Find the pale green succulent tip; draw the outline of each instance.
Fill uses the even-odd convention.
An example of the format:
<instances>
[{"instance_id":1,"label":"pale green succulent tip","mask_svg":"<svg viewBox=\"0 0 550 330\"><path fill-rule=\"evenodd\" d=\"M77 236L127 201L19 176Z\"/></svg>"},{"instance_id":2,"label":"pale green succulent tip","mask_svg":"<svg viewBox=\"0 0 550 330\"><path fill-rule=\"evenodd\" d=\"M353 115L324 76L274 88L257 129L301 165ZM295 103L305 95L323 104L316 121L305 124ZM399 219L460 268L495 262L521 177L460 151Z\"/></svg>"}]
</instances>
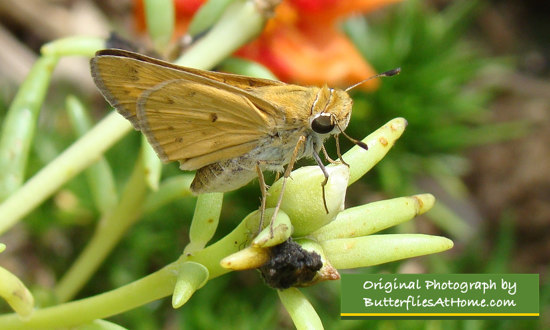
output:
<instances>
[{"instance_id":1,"label":"pale green succulent tip","mask_svg":"<svg viewBox=\"0 0 550 330\"><path fill-rule=\"evenodd\" d=\"M187 261L181 264L178 270L177 278L172 298L172 304L173 308L178 308L185 304L193 294L197 290L206 284L209 278L209 270L203 265L196 262Z\"/></svg>"},{"instance_id":2,"label":"pale green succulent tip","mask_svg":"<svg viewBox=\"0 0 550 330\"><path fill-rule=\"evenodd\" d=\"M441 239L442 245L442 250L440 251L445 251L453 248L454 247L454 243L452 240L445 237L443 237L437 236Z\"/></svg>"},{"instance_id":3,"label":"pale green succulent tip","mask_svg":"<svg viewBox=\"0 0 550 330\"><path fill-rule=\"evenodd\" d=\"M258 268L262 266L267 262L268 262L270 257L269 253L268 248L264 248L252 246L246 248L238 251L223 258L220 262L220 266L223 268L232 270L236 271L252 269Z\"/></svg>"},{"instance_id":4,"label":"pale green succulent tip","mask_svg":"<svg viewBox=\"0 0 550 330\"><path fill-rule=\"evenodd\" d=\"M289 216L284 212L278 212L275 219L273 219L273 223L268 224L256 237L253 241L251 246L258 247L269 247L277 245L282 243L288 239L292 235L293 231L293 227L290 220ZM263 220L269 222L270 218L268 218Z\"/></svg>"},{"instance_id":5,"label":"pale green succulent tip","mask_svg":"<svg viewBox=\"0 0 550 330\"><path fill-rule=\"evenodd\" d=\"M345 153L342 157L350 166L350 178L349 183L350 185L359 179L369 171L386 155L403 133L407 125L407 121L403 118L396 118L391 120L364 138L361 142L368 146L368 151L359 146L355 146ZM328 167L334 166L330 164Z\"/></svg>"},{"instance_id":6,"label":"pale green succulent tip","mask_svg":"<svg viewBox=\"0 0 550 330\"><path fill-rule=\"evenodd\" d=\"M417 214L418 215L424 214L425 213L431 209L434 205L436 200L434 196L431 194L427 193L425 194L419 194L411 196L416 200L416 201L418 205Z\"/></svg>"}]
</instances>

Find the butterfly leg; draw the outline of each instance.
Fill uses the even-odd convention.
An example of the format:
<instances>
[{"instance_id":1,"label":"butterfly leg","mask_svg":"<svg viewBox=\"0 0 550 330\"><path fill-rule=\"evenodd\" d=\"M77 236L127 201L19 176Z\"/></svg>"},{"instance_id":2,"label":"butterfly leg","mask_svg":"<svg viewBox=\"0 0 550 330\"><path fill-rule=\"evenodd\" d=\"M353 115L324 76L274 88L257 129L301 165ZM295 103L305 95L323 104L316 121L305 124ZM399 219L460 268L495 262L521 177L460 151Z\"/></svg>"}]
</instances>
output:
<instances>
[{"instance_id":1,"label":"butterfly leg","mask_svg":"<svg viewBox=\"0 0 550 330\"><path fill-rule=\"evenodd\" d=\"M295 147L291 158L289 164L288 164L284 174L281 189L277 203L272 217L270 225L270 229L271 237L273 237L273 223L277 215L280 208L285 187L287 178L289 177L292 170L298 154L300 149L306 140L306 136L300 136L300 137Z\"/></svg>"},{"instance_id":2,"label":"butterfly leg","mask_svg":"<svg viewBox=\"0 0 550 330\"><path fill-rule=\"evenodd\" d=\"M260 161L258 161L256 165L256 170L258 175L261 192L262 196L261 198L260 215L260 222L259 226L258 233L263 229L264 218L265 214L266 203L267 193L267 187L265 183L265 179L262 171L260 167Z\"/></svg>"},{"instance_id":3,"label":"butterfly leg","mask_svg":"<svg viewBox=\"0 0 550 330\"><path fill-rule=\"evenodd\" d=\"M313 152L313 157L318 165L321 169L325 177L324 181L322 183L322 190L324 207L327 214L329 213L328 206L327 206L325 190L325 185L327 184L329 176L328 172L322 162L319 156L316 152Z\"/></svg>"},{"instance_id":4,"label":"butterfly leg","mask_svg":"<svg viewBox=\"0 0 550 330\"><path fill-rule=\"evenodd\" d=\"M340 150L339 139L339 134L336 134L335 138L336 144L337 154L340 161L349 168L351 166L343 160L342 155Z\"/></svg>"},{"instance_id":5,"label":"butterfly leg","mask_svg":"<svg viewBox=\"0 0 550 330\"><path fill-rule=\"evenodd\" d=\"M332 164L337 164L337 161L333 160L328 154L324 145L322 143L321 148L321 149L323 152L325 159Z\"/></svg>"}]
</instances>

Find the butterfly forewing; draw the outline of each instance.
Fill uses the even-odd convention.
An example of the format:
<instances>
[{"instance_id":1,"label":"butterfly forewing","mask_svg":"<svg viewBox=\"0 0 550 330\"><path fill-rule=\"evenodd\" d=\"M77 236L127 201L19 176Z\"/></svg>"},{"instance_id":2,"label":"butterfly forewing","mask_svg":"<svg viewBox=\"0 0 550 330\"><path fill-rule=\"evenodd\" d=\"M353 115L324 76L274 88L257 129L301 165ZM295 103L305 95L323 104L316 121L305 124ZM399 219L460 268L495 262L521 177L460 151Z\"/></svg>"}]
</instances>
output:
<instances>
[{"instance_id":1,"label":"butterfly forewing","mask_svg":"<svg viewBox=\"0 0 550 330\"><path fill-rule=\"evenodd\" d=\"M186 80L232 92L247 98L252 102L263 112L273 117L282 116L282 110L270 102L249 93L246 89L257 87L285 85L281 82L264 79L260 79L231 74L206 71L179 66L132 52L115 49L108 49L97 52L95 57L91 61L91 71L95 82L105 97L115 108L135 125L136 102L141 93L163 82L178 79Z\"/></svg>"},{"instance_id":2,"label":"butterfly forewing","mask_svg":"<svg viewBox=\"0 0 550 330\"><path fill-rule=\"evenodd\" d=\"M173 70L162 70L160 75L156 68L134 59L117 56L96 56L91 61L92 75L96 84L109 103L114 107L133 124L136 129L140 129L139 123L136 116L137 104L137 100L143 92L167 80L180 79L177 71Z\"/></svg>"},{"instance_id":3,"label":"butterfly forewing","mask_svg":"<svg viewBox=\"0 0 550 330\"><path fill-rule=\"evenodd\" d=\"M138 129L143 131L163 161L180 160L181 168L187 170L196 169L221 160L235 157L244 154L257 146L258 140L272 128L283 110L262 98L247 92L245 88L284 84L279 82L261 79L247 82L247 77L235 75L218 73L180 67L141 55L120 50L105 50L97 53L91 62L92 74L96 83L107 100Z\"/></svg>"}]
</instances>

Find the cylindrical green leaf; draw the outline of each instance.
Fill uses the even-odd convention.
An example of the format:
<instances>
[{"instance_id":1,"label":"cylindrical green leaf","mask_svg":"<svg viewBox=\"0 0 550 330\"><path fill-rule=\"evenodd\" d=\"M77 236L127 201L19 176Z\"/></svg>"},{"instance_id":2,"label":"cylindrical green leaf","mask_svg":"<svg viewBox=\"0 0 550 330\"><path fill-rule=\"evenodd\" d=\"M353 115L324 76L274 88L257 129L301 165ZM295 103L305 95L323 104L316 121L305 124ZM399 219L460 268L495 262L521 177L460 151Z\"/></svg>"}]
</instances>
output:
<instances>
[{"instance_id":1,"label":"cylindrical green leaf","mask_svg":"<svg viewBox=\"0 0 550 330\"><path fill-rule=\"evenodd\" d=\"M233 0L209 0L201 6L199 10L195 14L189 26L188 30L188 34L194 37L199 34L204 32L216 23L227 7Z\"/></svg>"},{"instance_id":2,"label":"cylindrical green leaf","mask_svg":"<svg viewBox=\"0 0 550 330\"><path fill-rule=\"evenodd\" d=\"M90 130L93 125L92 120L88 113L88 111L83 104L77 97L73 95L67 96L65 106L66 104L67 113L71 124L76 135L79 137L83 135Z\"/></svg>"},{"instance_id":3,"label":"cylindrical green leaf","mask_svg":"<svg viewBox=\"0 0 550 330\"><path fill-rule=\"evenodd\" d=\"M437 203L428 215L432 222L440 228L454 237L463 241L467 241L471 238L474 231L471 226L462 218L458 214L442 203Z\"/></svg>"},{"instance_id":4,"label":"cylindrical green leaf","mask_svg":"<svg viewBox=\"0 0 550 330\"><path fill-rule=\"evenodd\" d=\"M288 239L292 235L293 231L293 227L291 223L290 219L286 213L282 212L278 212L275 219L271 222L274 209L270 208L265 210L264 215L264 224L265 228L257 235L252 243L253 246L258 247L269 247L274 246L280 244Z\"/></svg>"},{"instance_id":5,"label":"cylindrical green leaf","mask_svg":"<svg viewBox=\"0 0 550 330\"><path fill-rule=\"evenodd\" d=\"M10 107L2 125L2 130L0 140L0 200L4 200L23 183L27 164L28 156L40 110L49 85L52 73L58 61L58 56L43 56L36 61L27 77L19 89Z\"/></svg>"},{"instance_id":6,"label":"cylindrical green leaf","mask_svg":"<svg viewBox=\"0 0 550 330\"><path fill-rule=\"evenodd\" d=\"M144 164L145 168L146 181L150 189L154 191L158 190L160 178L162 173L162 165L161 161L153 148L149 143L144 135L142 135L142 141L141 146L143 157Z\"/></svg>"},{"instance_id":7,"label":"cylindrical green leaf","mask_svg":"<svg viewBox=\"0 0 550 330\"><path fill-rule=\"evenodd\" d=\"M388 234L386 235L372 235L361 237L341 239L336 239L320 242L329 260L336 269L343 269L365 267L418 256L440 252L450 249L453 245L452 241L444 237L416 234Z\"/></svg>"},{"instance_id":8,"label":"cylindrical green leaf","mask_svg":"<svg viewBox=\"0 0 550 330\"><path fill-rule=\"evenodd\" d=\"M28 317L33 312L34 306L34 299L31 293L19 279L13 274L0 266L0 296L6 300L8 304L12 307L14 311L22 317Z\"/></svg>"},{"instance_id":9,"label":"cylindrical green leaf","mask_svg":"<svg viewBox=\"0 0 550 330\"><path fill-rule=\"evenodd\" d=\"M84 136L76 142L34 176L0 205L0 233L4 232L53 193L62 185L95 161L106 150L123 136L131 130L131 124L117 113L111 113Z\"/></svg>"},{"instance_id":10,"label":"cylindrical green leaf","mask_svg":"<svg viewBox=\"0 0 550 330\"><path fill-rule=\"evenodd\" d=\"M175 13L173 0L144 0L145 10L145 17L149 34L157 50L162 52L168 44L173 34L175 18Z\"/></svg>"},{"instance_id":11,"label":"cylindrical green leaf","mask_svg":"<svg viewBox=\"0 0 550 330\"><path fill-rule=\"evenodd\" d=\"M190 228L190 241L184 250L184 254L191 254L196 251L203 249L211 238L213 237L217 228L221 211L223 199L223 193L207 193L198 196L194 214Z\"/></svg>"},{"instance_id":12,"label":"cylindrical green leaf","mask_svg":"<svg viewBox=\"0 0 550 330\"><path fill-rule=\"evenodd\" d=\"M90 57L94 56L97 51L106 47L105 39L94 37L74 36L76 37L69 37L56 40L46 44L41 47L41 54L49 56L63 56L80 55Z\"/></svg>"},{"instance_id":13,"label":"cylindrical green leaf","mask_svg":"<svg viewBox=\"0 0 550 330\"><path fill-rule=\"evenodd\" d=\"M424 194L408 197L404 197L379 201L356 207L347 209L337 215L335 220L310 235L319 241L324 241L339 238L347 238L365 236L399 224L427 211L433 206L435 199L432 194Z\"/></svg>"},{"instance_id":14,"label":"cylindrical green leaf","mask_svg":"<svg viewBox=\"0 0 550 330\"><path fill-rule=\"evenodd\" d=\"M314 330L323 329L322 323L314 308L304 295L296 288L290 288L283 290L277 290L280 299L295 325L298 330L302 330L309 329Z\"/></svg>"}]
</instances>

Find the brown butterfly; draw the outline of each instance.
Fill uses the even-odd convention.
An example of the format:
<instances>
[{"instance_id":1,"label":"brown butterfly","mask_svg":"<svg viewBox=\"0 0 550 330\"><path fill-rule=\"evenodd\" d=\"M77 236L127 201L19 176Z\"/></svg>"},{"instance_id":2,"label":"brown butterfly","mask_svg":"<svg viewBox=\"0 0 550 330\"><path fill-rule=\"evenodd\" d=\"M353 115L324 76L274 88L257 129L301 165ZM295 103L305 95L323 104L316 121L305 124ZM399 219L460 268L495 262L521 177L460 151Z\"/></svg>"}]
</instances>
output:
<instances>
[{"instance_id":1,"label":"brown butterfly","mask_svg":"<svg viewBox=\"0 0 550 330\"><path fill-rule=\"evenodd\" d=\"M206 71L179 66L132 52L115 49L100 50L91 61L91 70L95 83L107 101L132 123L136 129L142 131L163 161L179 161L181 170L198 170L190 188L194 193L225 192L239 188L259 175L263 197L262 207L265 207L265 186L262 171L267 170L282 172L288 163L285 179L289 174L295 160L305 157L313 157L325 175L324 187L328 178L328 174L318 154L321 149L325 152L323 142L328 136L343 133L350 120L352 100L347 93L353 86L344 91L327 87L306 87L270 80L225 73ZM370 78L397 74L400 69L395 69ZM367 149L365 143L349 138L355 143Z\"/></svg>"}]
</instances>

